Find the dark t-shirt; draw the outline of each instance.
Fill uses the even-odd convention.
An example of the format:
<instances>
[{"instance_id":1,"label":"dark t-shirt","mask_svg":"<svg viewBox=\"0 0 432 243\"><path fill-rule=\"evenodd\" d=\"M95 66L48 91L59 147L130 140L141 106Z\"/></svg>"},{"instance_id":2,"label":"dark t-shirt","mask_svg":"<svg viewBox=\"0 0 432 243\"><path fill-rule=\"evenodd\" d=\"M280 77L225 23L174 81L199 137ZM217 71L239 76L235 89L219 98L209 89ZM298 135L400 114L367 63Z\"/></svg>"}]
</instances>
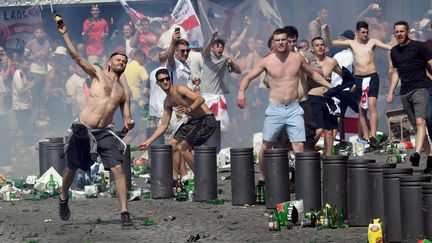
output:
<instances>
[{"instance_id":1,"label":"dark t-shirt","mask_svg":"<svg viewBox=\"0 0 432 243\"><path fill-rule=\"evenodd\" d=\"M417 41L411 40L407 45L403 46L397 45L391 49L391 58L393 65L397 70L401 81L401 85L400 94L402 95L418 89L424 88L428 88L432 87L432 82L426 75L427 62L432 59L432 50L427 47L425 43Z\"/></svg>"},{"instance_id":2,"label":"dark t-shirt","mask_svg":"<svg viewBox=\"0 0 432 243\"><path fill-rule=\"evenodd\" d=\"M429 50L432 50L432 38L430 39L425 42ZM432 69L429 65L427 69L428 70L431 75L432 75Z\"/></svg>"}]
</instances>

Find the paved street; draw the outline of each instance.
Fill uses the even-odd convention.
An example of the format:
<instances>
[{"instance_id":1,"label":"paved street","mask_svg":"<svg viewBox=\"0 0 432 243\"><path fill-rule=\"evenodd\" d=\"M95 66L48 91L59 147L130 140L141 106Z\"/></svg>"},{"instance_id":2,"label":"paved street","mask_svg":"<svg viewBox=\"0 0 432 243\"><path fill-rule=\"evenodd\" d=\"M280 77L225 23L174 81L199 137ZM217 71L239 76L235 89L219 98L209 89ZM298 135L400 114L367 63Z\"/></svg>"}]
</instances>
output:
<instances>
[{"instance_id":1,"label":"paved street","mask_svg":"<svg viewBox=\"0 0 432 243\"><path fill-rule=\"evenodd\" d=\"M172 199L158 200L150 199L130 202L130 208L135 226L127 230L121 228L117 199L108 197L102 198L70 201L72 215L70 220L66 222L59 220L57 212L57 199L51 199L36 201L0 202L0 242L31 242L34 238L41 242L119 242L123 241L132 242L186 242L190 237L199 234L200 238L199 242L211 241L216 242L365 242L367 238L367 228L326 229L320 230L297 226L291 230L284 228L279 232L268 231L266 210L264 206L252 206L248 207L232 206L230 202L230 180L220 180L220 176L230 174L225 172L218 175L218 187L224 191L219 197L227 200L224 205L213 205L205 203L191 202L177 202ZM141 225L146 219L155 221L155 225L147 226ZM137 180L138 185L148 186Z\"/></svg>"}]
</instances>

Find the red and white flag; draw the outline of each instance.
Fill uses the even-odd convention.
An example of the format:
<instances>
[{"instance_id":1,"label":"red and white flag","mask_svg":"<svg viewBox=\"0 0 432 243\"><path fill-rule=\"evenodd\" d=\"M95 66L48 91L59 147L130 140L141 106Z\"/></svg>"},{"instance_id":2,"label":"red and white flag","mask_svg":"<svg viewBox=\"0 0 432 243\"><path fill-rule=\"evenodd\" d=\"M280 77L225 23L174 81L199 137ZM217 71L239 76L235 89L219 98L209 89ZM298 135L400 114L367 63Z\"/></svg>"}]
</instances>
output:
<instances>
[{"instance_id":1,"label":"red and white flag","mask_svg":"<svg viewBox=\"0 0 432 243\"><path fill-rule=\"evenodd\" d=\"M128 15L132 23L136 26L138 25L141 19L146 18L147 18L147 16L139 12L132 8L127 4L125 0L120 0L120 2L122 6Z\"/></svg>"},{"instance_id":2,"label":"red and white flag","mask_svg":"<svg viewBox=\"0 0 432 243\"><path fill-rule=\"evenodd\" d=\"M227 108L227 103L224 95L222 94L210 94L206 93L208 94L201 94L205 100L205 104L208 106L215 116L216 120L220 121L221 131L225 132L229 125L229 118Z\"/></svg>"},{"instance_id":3,"label":"red and white flag","mask_svg":"<svg viewBox=\"0 0 432 243\"><path fill-rule=\"evenodd\" d=\"M178 1L172 13L172 17L173 17L177 25L180 25L187 33L190 44L194 46L198 46L202 47L204 40L201 28L201 24L197 15L190 0L178 0Z\"/></svg>"}]
</instances>

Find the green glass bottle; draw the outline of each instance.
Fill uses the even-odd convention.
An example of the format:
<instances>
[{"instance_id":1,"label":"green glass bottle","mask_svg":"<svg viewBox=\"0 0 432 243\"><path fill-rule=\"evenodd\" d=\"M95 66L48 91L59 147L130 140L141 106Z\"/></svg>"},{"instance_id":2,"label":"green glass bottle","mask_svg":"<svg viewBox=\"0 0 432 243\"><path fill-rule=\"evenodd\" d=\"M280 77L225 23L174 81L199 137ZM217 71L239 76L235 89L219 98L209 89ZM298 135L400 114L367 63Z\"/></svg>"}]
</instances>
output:
<instances>
[{"instance_id":1,"label":"green glass bottle","mask_svg":"<svg viewBox=\"0 0 432 243\"><path fill-rule=\"evenodd\" d=\"M130 152L134 152L139 151L138 146L131 146L130 148ZM133 159L132 162L133 164Z\"/></svg>"},{"instance_id":2,"label":"green glass bottle","mask_svg":"<svg viewBox=\"0 0 432 243\"><path fill-rule=\"evenodd\" d=\"M328 210L329 211L327 207L325 206L323 210L324 217L323 218L323 228L329 228L329 214Z\"/></svg>"},{"instance_id":3,"label":"green glass bottle","mask_svg":"<svg viewBox=\"0 0 432 243\"><path fill-rule=\"evenodd\" d=\"M45 187L46 187L47 190L50 195L51 196L55 196L57 194L58 188L58 183L53 179L53 175L51 173L50 178Z\"/></svg>"},{"instance_id":4,"label":"green glass bottle","mask_svg":"<svg viewBox=\"0 0 432 243\"><path fill-rule=\"evenodd\" d=\"M261 189L260 196L260 204L265 204L265 185L262 185L260 191Z\"/></svg>"},{"instance_id":5,"label":"green glass bottle","mask_svg":"<svg viewBox=\"0 0 432 243\"><path fill-rule=\"evenodd\" d=\"M261 190L260 186L261 187L260 185L256 185L255 190L256 188L255 192L256 190L256 204L261 204Z\"/></svg>"},{"instance_id":6,"label":"green glass bottle","mask_svg":"<svg viewBox=\"0 0 432 243\"><path fill-rule=\"evenodd\" d=\"M149 104L145 104L142 109L142 120L149 120L150 117Z\"/></svg>"},{"instance_id":7,"label":"green glass bottle","mask_svg":"<svg viewBox=\"0 0 432 243\"><path fill-rule=\"evenodd\" d=\"M211 199L213 200L209 200L206 202L210 204L219 205L224 204L224 199Z\"/></svg>"},{"instance_id":8,"label":"green glass bottle","mask_svg":"<svg viewBox=\"0 0 432 243\"><path fill-rule=\"evenodd\" d=\"M338 220L338 228L345 228L345 216L343 207L341 207L339 211Z\"/></svg>"},{"instance_id":9,"label":"green glass bottle","mask_svg":"<svg viewBox=\"0 0 432 243\"><path fill-rule=\"evenodd\" d=\"M277 215L277 211L275 210L270 216L268 220L268 226L270 231L280 231L281 229L280 225L279 218Z\"/></svg>"}]
</instances>

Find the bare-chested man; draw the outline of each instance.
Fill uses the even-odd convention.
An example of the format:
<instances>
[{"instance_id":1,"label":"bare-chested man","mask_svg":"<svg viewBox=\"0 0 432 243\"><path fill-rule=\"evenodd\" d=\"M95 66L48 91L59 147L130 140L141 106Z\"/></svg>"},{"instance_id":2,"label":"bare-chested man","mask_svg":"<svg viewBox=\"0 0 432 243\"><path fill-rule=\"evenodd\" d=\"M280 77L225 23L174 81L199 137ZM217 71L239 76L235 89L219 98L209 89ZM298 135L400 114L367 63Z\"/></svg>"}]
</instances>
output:
<instances>
[{"instance_id":1,"label":"bare-chested man","mask_svg":"<svg viewBox=\"0 0 432 243\"><path fill-rule=\"evenodd\" d=\"M139 146L139 150L145 150L160 136L167 130L170 122L173 108L176 108L176 114L186 114L189 118L188 122L182 124L174 135L173 139L176 146L173 150L178 150L188 163L191 169L194 170L194 164L195 160L192 151L195 146L200 146L205 143L215 130L215 117L213 114L204 102L204 98L200 95L184 85L173 85L167 69L163 68L157 71L155 75L156 76L157 84L167 95L167 96L164 102L164 109L163 116L161 120L161 124L150 138ZM173 154L173 160L177 160L175 164L179 164L181 158Z\"/></svg>"},{"instance_id":2,"label":"bare-chested man","mask_svg":"<svg viewBox=\"0 0 432 243\"><path fill-rule=\"evenodd\" d=\"M260 150L259 161L260 174L258 183L264 184L265 177L264 168L264 150L272 148L272 144L282 129L286 129L293 148L294 152L303 152L305 137L305 132L303 116L303 110L298 103L298 95L299 75L300 71L303 71L325 87L331 88L330 84L310 66L306 62L305 58L299 53L289 51L287 47L287 33L285 29L276 29L273 33L273 40L275 47L274 52L263 58L254 68L242 81L239 90L237 100L237 105L243 109L246 105L245 91L252 80L265 71L269 88L269 105L265 112L265 116L263 132L263 143Z\"/></svg>"},{"instance_id":3,"label":"bare-chested man","mask_svg":"<svg viewBox=\"0 0 432 243\"><path fill-rule=\"evenodd\" d=\"M67 27L63 24L58 24L57 28L59 32L63 37L67 48L73 60L90 76L91 80L90 95L86 105L79 116L79 120L75 121L71 126L72 134L69 139L67 154L67 164L63 176L62 188L59 203L59 215L62 220L68 220L70 216L70 211L68 205L68 191L73 181L77 169L88 170L93 160L91 154L98 153L101 158L105 168L109 169L113 173L120 205L122 226L128 226L133 225L128 209L126 191L126 179L123 171L122 162L122 156L116 139L121 140L114 133L111 128L114 111L120 106L123 115L124 127L129 130L133 128L134 124L131 119L129 97L125 86L118 80L125 69L127 61L126 55L122 53L113 53L109 59L107 72L99 67L94 66L81 57L69 37Z\"/></svg>"},{"instance_id":4,"label":"bare-chested man","mask_svg":"<svg viewBox=\"0 0 432 243\"><path fill-rule=\"evenodd\" d=\"M359 21L356 25L356 32L357 38L353 40L332 40L330 33L330 29L328 25L324 25L323 27L326 33L326 42L332 45L348 47L352 49L355 61L356 91L357 96L360 97L359 110L359 122L363 137L369 142L372 147L377 147L378 145L376 138L376 134L378 122L377 101L379 90L379 79L375 62L375 48L378 47L386 50L390 50L391 46L385 44L377 39L369 38L368 33L369 32L367 23L363 21ZM368 109L370 113L370 129L371 135L369 135L369 129L367 123L367 113Z\"/></svg>"},{"instance_id":5,"label":"bare-chested man","mask_svg":"<svg viewBox=\"0 0 432 243\"><path fill-rule=\"evenodd\" d=\"M330 114L329 110L326 103L326 100L323 96L327 89L320 84L308 77L308 83L309 93L308 91L309 98L308 98L312 108L313 116L317 128L316 130L315 141L318 140L322 132L325 132L324 143L324 149L325 155L331 155L334 141L333 130L337 128L338 126L337 116ZM331 75L333 71L342 76L342 71L337 62L336 59L326 56L325 55L325 44L323 38L319 37L315 37L311 42L312 50L305 53L305 56L311 66L331 83Z\"/></svg>"}]
</instances>

